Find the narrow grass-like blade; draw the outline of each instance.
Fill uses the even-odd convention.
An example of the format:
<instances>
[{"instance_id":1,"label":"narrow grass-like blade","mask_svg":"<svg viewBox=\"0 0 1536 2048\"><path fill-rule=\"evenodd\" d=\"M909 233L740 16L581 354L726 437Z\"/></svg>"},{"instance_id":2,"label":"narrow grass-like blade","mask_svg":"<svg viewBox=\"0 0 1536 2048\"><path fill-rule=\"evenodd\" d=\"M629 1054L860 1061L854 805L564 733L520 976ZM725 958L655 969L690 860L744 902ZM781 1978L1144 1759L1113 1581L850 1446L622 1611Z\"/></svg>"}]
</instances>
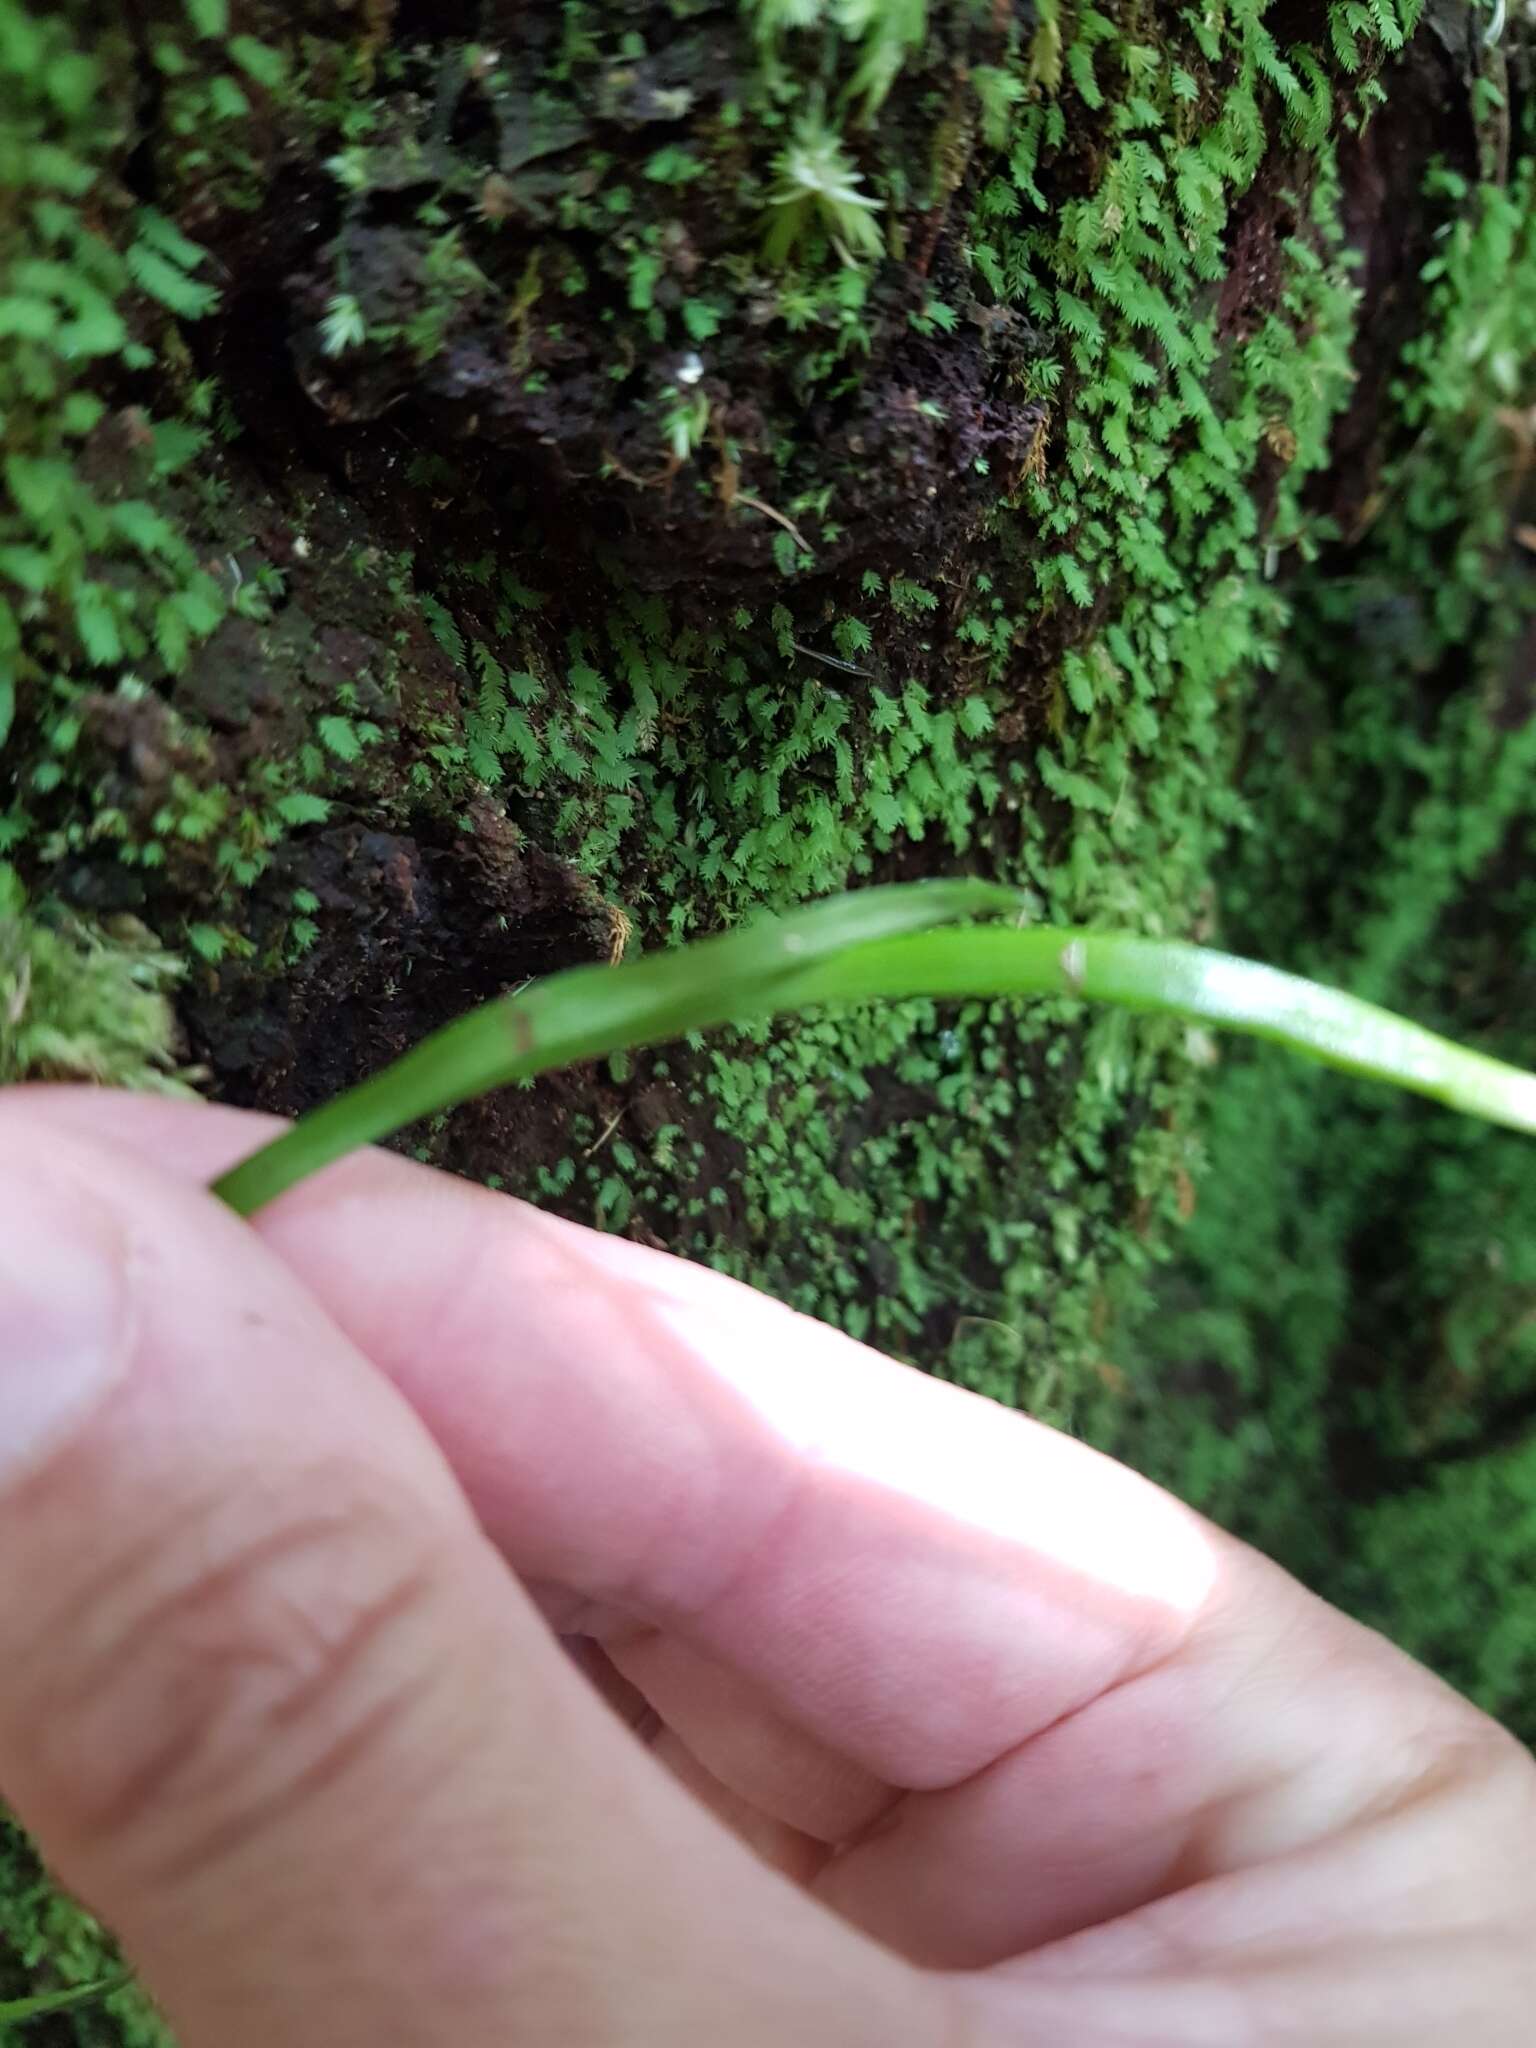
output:
<instances>
[{"instance_id":1,"label":"narrow grass-like blade","mask_svg":"<svg viewBox=\"0 0 1536 2048\"><path fill-rule=\"evenodd\" d=\"M481 1092L578 1060L663 1041L689 1032L822 1004L910 997L1078 996L1179 1015L1249 1032L1358 1075L1386 1081L1512 1128L1536 1133L1536 1077L1469 1051L1369 1003L1261 964L1187 944L1067 928L977 926L935 931L934 924L1017 907L1014 894L987 884L927 883L864 891L811 906L793 916L622 966L572 969L457 1020L380 1074L312 1114L215 1183L215 1192L246 1215L346 1152Z\"/></svg>"},{"instance_id":2,"label":"narrow grass-like blade","mask_svg":"<svg viewBox=\"0 0 1536 2048\"><path fill-rule=\"evenodd\" d=\"M1124 1007L1164 1012L1243 1031L1362 1077L1380 1080L1510 1128L1536 1135L1536 1075L1468 1050L1378 1006L1306 979L1241 957L1188 944L1073 928L998 929L978 927L873 943L810 971L795 987L797 1004L925 996L967 998L1057 994L1107 1001Z\"/></svg>"},{"instance_id":3,"label":"narrow grass-like blade","mask_svg":"<svg viewBox=\"0 0 1536 2048\"><path fill-rule=\"evenodd\" d=\"M782 918L757 921L734 932L617 966L584 966L553 975L516 996L494 1000L442 1029L383 1071L305 1117L293 1129L215 1183L215 1191L240 1214L249 1214L324 1165L407 1124L489 1090L572 1062L794 1007L789 991L806 971L868 943L962 918L1019 911L1019 893L990 882L964 879L877 887L819 901Z\"/></svg>"},{"instance_id":4,"label":"narrow grass-like blade","mask_svg":"<svg viewBox=\"0 0 1536 2048\"><path fill-rule=\"evenodd\" d=\"M128 1979L120 1974L66 1989L19 2000L0 2003L0 2029L34 2019L62 2013L94 2002L121 1988Z\"/></svg>"}]
</instances>

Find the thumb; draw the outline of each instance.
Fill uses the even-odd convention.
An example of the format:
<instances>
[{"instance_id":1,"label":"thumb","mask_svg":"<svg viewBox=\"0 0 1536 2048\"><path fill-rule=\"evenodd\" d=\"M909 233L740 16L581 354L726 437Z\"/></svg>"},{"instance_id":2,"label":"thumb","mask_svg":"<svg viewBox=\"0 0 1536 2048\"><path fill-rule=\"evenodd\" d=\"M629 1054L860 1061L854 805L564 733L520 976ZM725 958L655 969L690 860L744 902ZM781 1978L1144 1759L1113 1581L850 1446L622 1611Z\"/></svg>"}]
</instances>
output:
<instances>
[{"instance_id":1,"label":"thumb","mask_svg":"<svg viewBox=\"0 0 1536 2048\"><path fill-rule=\"evenodd\" d=\"M832 1922L718 1833L592 1696L476 1525L450 1473L413 1414L251 1233L200 1192L170 1183L129 1157L61 1137L10 1114L0 1181L0 1787L64 1880L115 1927L188 2048L516 2039L606 2042L909 2039L916 1974Z\"/></svg>"}]
</instances>

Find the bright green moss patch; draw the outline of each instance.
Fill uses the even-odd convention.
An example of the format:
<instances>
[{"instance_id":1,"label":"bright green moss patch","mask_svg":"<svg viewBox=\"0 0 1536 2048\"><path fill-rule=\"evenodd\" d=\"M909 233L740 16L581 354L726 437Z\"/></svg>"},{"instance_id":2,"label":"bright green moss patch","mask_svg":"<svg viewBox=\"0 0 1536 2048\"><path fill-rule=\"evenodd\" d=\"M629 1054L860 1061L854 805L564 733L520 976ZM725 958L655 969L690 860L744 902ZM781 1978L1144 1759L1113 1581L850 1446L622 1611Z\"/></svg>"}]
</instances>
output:
<instances>
[{"instance_id":1,"label":"bright green moss patch","mask_svg":"<svg viewBox=\"0 0 1536 2048\"><path fill-rule=\"evenodd\" d=\"M86 1081L165 1092L181 1090L174 1074L176 1031L171 995L182 964L157 946L148 932L124 919L113 933L69 915L33 916L13 870L0 863L0 1083L34 1079Z\"/></svg>"},{"instance_id":2,"label":"bright green moss patch","mask_svg":"<svg viewBox=\"0 0 1536 2048\"><path fill-rule=\"evenodd\" d=\"M0 735L30 715L46 725L55 756L69 751L69 709L97 677L148 660L173 671L223 614L224 598L179 530L153 503L154 484L196 451L196 435L139 411L119 423L114 449L100 387L149 370L170 340L172 320L197 320L215 304L202 251L154 207L136 203L119 176L132 140L132 49L125 32L112 31L84 46L66 17L38 17L7 0L0 10L0 81L5 89L0 174L6 202L0 234L0 414L4 424L4 498L0 505L0 651L8 676L0 707ZM14 809L4 829L13 843L26 828L26 813ZM45 790L52 779L39 761L30 781Z\"/></svg>"},{"instance_id":3,"label":"bright green moss patch","mask_svg":"<svg viewBox=\"0 0 1536 2048\"><path fill-rule=\"evenodd\" d=\"M1226 1061L1208 1097L1209 1169L1176 1271L1158 1290L1156 1311L1121 1354L1135 1395L1102 1425L1156 1473L1404 1643L1532 1739L1532 1446L1536 1409L1536 1178L1527 1146L1402 1103L1370 1102L1264 1054ZM1530 389L1520 340L1536 281L1526 156L1509 191L1448 190L1466 208L1431 262L1432 316L1409 351L1399 396L1409 433L1381 478L1355 545L1300 588L1281 694L1255 712L1243 794L1250 818L1222 887L1229 938L1462 1030L1491 1052L1529 1057L1536 971L1531 819L1536 812L1536 725L1530 717L1530 637L1536 590L1529 552L1510 539L1529 502L1517 395Z\"/></svg>"},{"instance_id":4,"label":"bright green moss patch","mask_svg":"<svg viewBox=\"0 0 1536 2048\"><path fill-rule=\"evenodd\" d=\"M118 1965L110 1940L90 1917L59 1895L48 1882L32 1850L19 1834L0 1823L0 2006L29 1997L43 1998L117 1975ZM129 1987L37 2026L0 2026L0 2033L9 2043L74 2041L82 2048L167 2048L169 2038L137 1991Z\"/></svg>"}]
</instances>

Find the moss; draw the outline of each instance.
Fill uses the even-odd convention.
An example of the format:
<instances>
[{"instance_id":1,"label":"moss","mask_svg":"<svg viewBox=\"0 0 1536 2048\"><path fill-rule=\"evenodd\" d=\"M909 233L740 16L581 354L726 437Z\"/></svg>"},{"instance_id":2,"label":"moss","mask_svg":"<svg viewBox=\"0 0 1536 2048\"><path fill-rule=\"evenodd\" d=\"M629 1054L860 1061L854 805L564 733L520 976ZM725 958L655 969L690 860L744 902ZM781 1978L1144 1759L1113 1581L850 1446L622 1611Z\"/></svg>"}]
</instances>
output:
<instances>
[{"instance_id":1,"label":"moss","mask_svg":"<svg viewBox=\"0 0 1536 2048\"><path fill-rule=\"evenodd\" d=\"M115 1972L117 1958L109 1937L91 1918L52 1888L25 1839L0 1821L0 2002L91 1982ZM169 2048L169 2037L140 1994L127 1988L103 2002L15 2034L17 2039L38 2042L73 2041L80 2048Z\"/></svg>"},{"instance_id":2,"label":"moss","mask_svg":"<svg viewBox=\"0 0 1536 2048\"><path fill-rule=\"evenodd\" d=\"M1133 1394L1102 1426L1161 1476L1437 1666L1531 1740L1530 1501L1536 1210L1527 1148L1518 1141L1252 1054L1226 1061L1207 1105L1210 1168L1182 1257L1137 1341L1121 1353ZM1514 531L1529 519L1531 486L1512 397L1527 388L1525 345L1536 266L1529 202L1530 136L1519 132L1512 184L1482 191L1440 176L1436 188L1459 208L1429 266L1430 316L1403 358L1399 450L1362 498L1351 543L1297 589L1292 639L1273 699L1254 708L1242 793L1249 818L1222 886L1228 928L1238 944L1404 1009L1505 1056L1530 1062L1536 903L1529 884L1536 750L1528 673L1536 577Z\"/></svg>"},{"instance_id":3,"label":"moss","mask_svg":"<svg viewBox=\"0 0 1536 2048\"><path fill-rule=\"evenodd\" d=\"M1263 575L1275 549L1306 544L1300 495L1345 396L1355 296L1342 255L1331 143L1320 133L1299 193L1265 200L1271 270L1230 307L1216 288L1234 218L1295 82L1254 16L1244 18L1221 62L1194 48L1200 117L1190 113L1190 73L1096 16L1080 25L1103 75L1144 88L1125 144L1090 162L1070 143L1058 93L1030 85L1033 46L1004 50L1020 111L1006 156L977 151L945 202L960 214L945 248L976 325L1011 336L992 372L1029 412L1028 448L986 481L992 509L936 556L899 558L840 583L834 611L812 549L789 549L780 597L768 605L636 591L624 561L609 557L601 617L591 622L484 560L449 574L433 614L441 646L469 678L468 766L494 784L530 836L573 853L650 939L838 886L911 859L989 861L1032 883L1043 912L1181 933L1209 917L1211 865L1236 812L1225 779L1239 681L1272 658L1286 611ZM1014 1388L1016 1361L1049 1352L1069 1382L1100 1371L1111 1299L1133 1291L1187 1182L1194 1075L1179 1032L976 1006L953 1019L916 1005L877 1018L829 1020L699 1058L687 1109L735 1143L729 1188L707 1184L716 1162L672 1150L659 1167L596 1114L541 1168L550 1198L692 1249L891 1345L995 1388ZM932 290L915 316L939 388L955 311ZM1157 196L1183 187L1174 235ZM452 1159L451 1129L428 1149Z\"/></svg>"},{"instance_id":4,"label":"moss","mask_svg":"<svg viewBox=\"0 0 1536 2048\"><path fill-rule=\"evenodd\" d=\"M147 931L127 921L112 935L87 921L65 915L46 921L31 915L15 872L0 863L0 1083L35 1078L78 1080L167 1092L182 1090L174 1075L177 1034L170 994L180 973L180 961L158 948Z\"/></svg>"},{"instance_id":5,"label":"moss","mask_svg":"<svg viewBox=\"0 0 1536 2048\"><path fill-rule=\"evenodd\" d=\"M12 673L4 724L39 722L56 758L72 745L69 714L97 671L121 671L147 659L175 668L191 642L222 616L223 598L181 533L140 490L188 459L198 442L140 409L110 422L102 388L149 370L170 318L198 318L215 297L199 276L205 257L154 207L135 203L120 174L131 140L131 51L118 30L81 49L65 19L35 17L7 0L0 24L6 115L0 168L8 194L0 245L0 327L8 337L0 377L0 406L5 422L5 505L0 511L0 651ZM56 760L33 767L31 784L44 790L64 773ZM6 830L13 841L25 831L25 814L13 811Z\"/></svg>"}]
</instances>

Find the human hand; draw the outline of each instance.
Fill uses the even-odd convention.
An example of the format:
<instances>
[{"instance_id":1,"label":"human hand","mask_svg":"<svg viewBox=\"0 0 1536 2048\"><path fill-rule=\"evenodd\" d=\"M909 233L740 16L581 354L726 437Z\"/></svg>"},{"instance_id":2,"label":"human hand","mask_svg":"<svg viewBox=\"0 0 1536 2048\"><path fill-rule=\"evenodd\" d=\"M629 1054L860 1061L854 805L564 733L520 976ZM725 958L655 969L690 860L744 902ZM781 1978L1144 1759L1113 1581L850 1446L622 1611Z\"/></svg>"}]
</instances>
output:
<instances>
[{"instance_id":1,"label":"human hand","mask_svg":"<svg viewBox=\"0 0 1536 2048\"><path fill-rule=\"evenodd\" d=\"M1515 2048L1536 2011L1536 1770L1510 1739L1403 1657L1145 1483L1065 1437L900 1367L719 1277L378 1154L352 1159L244 1226L201 1190L262 1133L235 1111L33 1089L0 1100L0 1784L63 1878L116 1928L187 2048L373 2048L466 2042L755 2048L1250 2048ZM550 1627L590 1643L581 1672Z\"/></svg>"}]
</instances>

